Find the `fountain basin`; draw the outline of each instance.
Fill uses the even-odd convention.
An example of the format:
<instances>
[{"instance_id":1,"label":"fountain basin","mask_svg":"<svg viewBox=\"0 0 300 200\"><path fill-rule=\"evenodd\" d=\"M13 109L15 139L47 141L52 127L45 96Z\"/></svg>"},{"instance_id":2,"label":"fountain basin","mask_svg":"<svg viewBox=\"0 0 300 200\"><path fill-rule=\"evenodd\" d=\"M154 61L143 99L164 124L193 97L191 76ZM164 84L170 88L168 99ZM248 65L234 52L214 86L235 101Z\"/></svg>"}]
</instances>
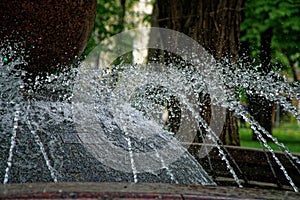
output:
<instances>
[{"instance_id":1,"label":"fountain basin","mask_svg":"<svg viewBox=\"0 0 300 200\"><path fill-rule=\"evenodd\" d=\"M211 186L187 185L161 184L137 183L138 184L126 183L94 183L91 182L87 183L50 183L22 184L0 185L0 198L7 199L58 199L66 198L77 199L118 199L122 198L127 199L220 199L218 200L229 199L300 199L300 194L289 191L270 190L249 188L245 189L241 188L218 186L219 187Z\"/></svg>"},{"instance_id":2,"label":"fountain basin","mask_svg":"<svg viewBox=\"0 0 300 200\"><path fill-rule=\"evenodd\" d=\"M259 149L224 145L224 146L231 156L230 162L241 181L243 186L250 187L270 188L283 189L291 189L289 182L284 175L282 171L274 160L270 152ZM195 143L191 145L190 150L193 155L201 164L207 173L212 176L217 185L236 185L235 181L232 177L232 175L227 168L225 163L218 154L218 150L215 148L209 153L209 157L200 157L197 151L203 145ZM300 183L299 169L300 165L294 162L294 166L284 153L280 151L275 151L276 156L285 168L288 174L291 178L296 186L299 187ZM240 167L241 172L235 167L233 162L232 162L232 157L236 163ZM300 153L293 153L293 156L300 158ZM298 167L298 169L294 167Z\"/></svg>"},{"instance_id":3,"label":"fountain basin","mask_svg":"<svg viewBox=\"0 0 300 200\"><path fill-rule=\"evenodd\" d=\"M92 31L96 14L97 0L72 1L64 0L46 1L48 0L31 1L23 0L19 1L11 0L2 0L0 3L0 49L4 49L10 47L13 51L17 51L16 56L22 54L27 64L24 68L28 71L33 73L44 72L53 72L75 62L83 52L87 44L90 35Z\"/></svg>"}]
</instances>

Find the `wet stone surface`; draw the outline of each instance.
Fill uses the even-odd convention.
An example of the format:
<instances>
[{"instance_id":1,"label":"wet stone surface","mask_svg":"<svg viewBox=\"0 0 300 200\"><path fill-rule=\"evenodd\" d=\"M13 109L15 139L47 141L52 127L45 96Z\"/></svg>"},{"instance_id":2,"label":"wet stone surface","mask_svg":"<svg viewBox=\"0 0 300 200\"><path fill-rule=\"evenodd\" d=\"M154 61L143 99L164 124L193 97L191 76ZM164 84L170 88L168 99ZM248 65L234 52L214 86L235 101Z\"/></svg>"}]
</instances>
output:
<instances>
[{"instance_id":1,"label":"wet stone surface","mask_svg":"<svg viewBox=\"0 0 300 200\"><path fill-rule=\"evenodd\" d=\"M30 110L26 109L22 111L16 129L12 128L15 120L13 115L11 115L11 121L10 125L2 121L2 125L11 126L0 132L0 178L2 183L6 178L6 183L58 182L135 182L133 173L129 173L111 168L102 163L91 154L87 150L79 137L75 126L73 122L66 119L60 121L58 115L55 123L48 120L46 125L36 123L31 119L47 119L47 113L45 110L38 112L33 105L31 111L36 114L29 114ZM163 168L152 172L137 173L137 182L168 183L195 184L204 184L200 181L204 177L209 181L205 184L214 184L202 168L198 164L195 159L187 153L186 153L170 165L168 170ZM141 151L143 144L148 139L139 145L137 140L136 144ZM9 167L9 158L11 155L11 167ZM12 137L15 130L16 132L15 138ZM148 151L149 145L143 150ZM13 140L16 143L12 149ZM20 107L25 107L29 105L24 104ZM48 108L45 102L44 109ZM2 112L11 110L8 108ZM8 116L4 112L3 116ZM55 113L53 110L49 113ZM172 173L173 178L169 175ZM26 122L28 119L30 123Z\"/></svg>"}]
</instances>

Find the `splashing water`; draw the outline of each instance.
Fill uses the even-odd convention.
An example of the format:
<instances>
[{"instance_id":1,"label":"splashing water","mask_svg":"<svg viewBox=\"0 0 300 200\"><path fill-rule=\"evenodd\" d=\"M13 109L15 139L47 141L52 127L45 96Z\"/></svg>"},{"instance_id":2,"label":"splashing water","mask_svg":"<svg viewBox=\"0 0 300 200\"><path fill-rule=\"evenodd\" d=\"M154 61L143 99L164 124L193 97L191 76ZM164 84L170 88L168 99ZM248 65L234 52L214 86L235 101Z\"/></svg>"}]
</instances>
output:
<instances>
[{"instance_id":1,"label":"splashing water","mask_svg":"<svg viewBox=\"0 0 300 200\"><path fill-rule=\"evenodd\" d=\"M106 92L111 92L111 98L108 100L112 102L116 101L115 106L130 101L132 106L143 112L145 116L158 122L164 108L162 103L164 99L170 99L170 96L175 94L180 102L181 110L188 110L182 113L181 119L185 117L189 118L188 123L196 130L201 132L199 126L192 124L195 122L200 123L200 127L202 127L208 132L207 139L211 141L217 148L222 159L225 162L228 169L239 186L242 187L238 177L228 159L232 158L226 150L223 150L222 144L217 135L200 116L199 112L199 108L190 96L196 96L200 93L208 93L207 84L204 80L203 75L192 70L184 70L180 69L176 66L171 66L167 69L161 68L154 64L146 66L120 66L116 67L116 74L113 73L107 76L103 76L99 85L97 82L97 87ZM293 105L289 104L288 98L293 98L300 99L296 91L297 87L292 87L286 82L278 82L272 77L279 76L272 72L266 76L261 76L256 72L250 70L246 72L241 69L236 69L236 71L226 71L226 67L220 65L215 69L226 73L222 73L220 79L227 83L226 87L219 86L216 82L210 84L216 87L216 93L220 88L224 90L223 98L216 98L212 103L231 110L238 116L243 117L246 121L250 123L261 144L271 153L273 158L294 190L298 192L298 189L280 161L275 154L273 150L261 134L263 134L270 138L274 143L280 147L295 168L299 171L298 166L299 162L298 158L290 153L287 148L274 137L262 128L253 118L249 118L248 114L243 109L239 100L233 92L235 87L243 87L251 85L254 82L255 87L247 88L249 93L260 92L262 96L266 97L270 100L276 100L281 104L299 120L299 117ZM208 77L215 75L215 71L204 72ZM271 84L272 86L269 90L259 84ZM184 143L184 135L182 139L180 134L174 136ZM268 80L265 82L255 83L257 79ZM290 95L281 98L282 93ZM118 78L118 83L113 80ZM98 74L94 70L92 74ZM239 166L234 166L239 170ZM106 98L102 95L101 99ZM106 83L115 83L110 85ZM187 128L185 134L188 134ZM85 96L85 93L81 93Z\"/></svg>"},{"instance_id":2,"label":"splashing water","mask_svg":"<svg viewBox=\"0 0 300 200\"><path fill-rule=\"evenodd\" d=\"M12 164L12 160L14 148L16 144L16 140L18 124L19 117L20 111L19 105L16 105L16 111L15 113L13 127L11 139L11 143L9 151L9 154L7 162L7 167L5 171L5 174L3 183L6 184L8 181L9 174Z\"/></svg>"},{"instance_id":3,"label":"splashing water","mask_svg":"<svg viewBox=\"0 0 300 200\"><path fill-rule=\"evenodd\" d=\"M222 143L218 137L217 129L208 125L200 114L201 109L198 102L199 94L204 93L217 93L221 91L222 95L213 96L211 104L221 109L216 112L222 115L225 108L229 109L249 123L263 146L270 152L273 158L294 190L298 189L282 164L266 141L265 136L271 139L284 153L294 167L298 169L300 162L298 158L289 152L286 146L261 127L256 121L243 110L239 100L234 93L234 88L245 88L248 94L257 94L279 104L299 120L300 116L295 106L290 103L289 98L300 100L299 85L292 86L285 81L278 81L278 75L273 72L265 76L259 75L255 70L239 68L231 70L221 65L216 65L215 71L208 70L196 71L191 68L182 68L175 65L170 65L166 68L156 64L142 65L124 65L114 66L113 70L108 73L101 69L89 70L84 65L59 75L50 75L46 78L36 77L30 86L23 82L26 72L14 67L25 63L20 59L5 63L1 63L1 99L0 141L2 153L1 176L4 184L12 182L23 182L36 181L27 173L36 173L32 170L42 168L43 177L39 177L38 181L74 181L74 175L66 172L70 167L64 167L75 162L65 163L67 159L75 155L64 146L80 144L90 156L94 158L93 165L83 169L89 170L102 163L97 180L101 180L100 176L116 176L115 181L122 181L127 180L134 182L151 181L151 178L165 174L164 178L158 180L174 183L215 184L193 157L187 152L184 143L190 144L198 132L203 128L209 133L201 136L207 143L212 144L218 149L219 155L226 164L227 168L239 186L242 187L234 168L230 165L228 152L223 150ZM180 108L180 114L176 116L180 118L180 125L175 135L166 129L166 121L160 120L167 103L177 101ZM182 178L177 169L184 168L186 177ZM206 77L216 76L216 71L220 71L217 79L210 79L209 84ZM85 179L81 177L75 180L96 180L87 175ZM70 128L69 124L73 124L72 129L73 133L61 131ZM28 159L37 161L36 165L23 161ZM210 149L203 149L206 156ZM73 173L80 173L80 167ZM14 177L19 173L22 178ZM78 150L76 154L84 154ZM72 140L71 145L66 140ZM192 170L187 173L186 169ZM24 175L22 170L26 171Z\"/></svg>"},{"instance_id":4,"label":"splashing water","mask_svg":"<svg viewBox=\"0 0 300 200\"><path fill-rule=\"evenodd\" d=\"M226 100L223 105L250 124L251 128L254 132L263 148L267 149L271 154L273 158L294 190L298 193L298 189L289 175L281 162L276 155L274 151L268 143L266 137L268 138L278 146L288 159L293 167L297 170L300 176L299 166L300 162L299 158L290 153L288 149L284 144L280 142L256 122L253 117L248 114L243 108L241 104L233 97L237 96L232 92L234 88L245 88L246 93L250 95L256 94L278 104L284 108L284 110L290 113L298 120L300 119L300 115L295 106L291 104L289 99L294 99L299 102L300 98L299 91L300 87L297 83L293 85L289 84L286 80L278 81L282 79L279 74L272 72L264 76L257 72L253 66L250 70L249 66L248 68L237 68L233 71L226 68L219 69L225 72L224 78L230 89L226 90ZM273 170L272 165L271 168Z\"/></svg>"},{"instance_id":5,"label":"splashing water","mask_svg":"<svg viewBox=\"0 0 300 200\"><path fill-rule=\"evenodd\" d=\"M66 160L76 153L84 155L76 155L71 159L73 163L79 158L90 163L95 162L90 166L83 168L86 172L76 171L79 175L78 180L88 181L97 179L101 181L105 180L109 181L156 182L169 182L173 183L213 185L215 184L193 157L188 153L170 133L166 131L157 123L148 118L144 114L125 102L120 103L119 98L115 100L103 92L99 93L102 89L98 86L110 87L102 84L100 80L95 80L95 74L84 80L97 92L89 94L93 102L87 102L77 96L72 97L68 92L74 83L69 80L74 78L77 70L57 75L50 75L44 79L37 76L35 80L24 82L24 78L28 75L20 69L15 69L16 61L1 65L1 117L1 152L1 169L5 172L1 176L4 184L13 182L72 181L74 176L67 170L71 170L77 166L67 166ZM67 139L72 133L78 144L86 148L85 153L80 152L80 148L70 151L73 144L68 144ZM63 132L64 126L68 129L69 123L73 124L74 133ZM88 171L95 168L101 173L92 177ZM173 163L166 163L171 150L174 154ZM74 88L79 89L81 94L85 94L90 91L85 88ZM140 160L146 153L148 157L143 164ZM98 155L105 156L104 160L98 159ZM110 161L120 168L109 165ZM86 155L95 159L82 158ZM96 163L97 159L103 163ZM84 124L87 119L90 123ZM92 122L95 126L90 126ZM104 149L102 145L104 141Z\"/></svg>"}]
</instances>

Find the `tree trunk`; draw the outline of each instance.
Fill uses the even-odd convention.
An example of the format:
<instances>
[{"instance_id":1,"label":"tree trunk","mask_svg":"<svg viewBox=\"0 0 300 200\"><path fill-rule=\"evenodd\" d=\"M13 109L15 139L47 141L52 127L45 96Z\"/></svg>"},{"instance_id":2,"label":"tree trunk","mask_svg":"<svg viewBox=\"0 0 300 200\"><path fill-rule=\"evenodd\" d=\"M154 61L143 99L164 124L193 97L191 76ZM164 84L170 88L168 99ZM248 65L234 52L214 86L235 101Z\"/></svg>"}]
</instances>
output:
<instances>
[{"instance_id":1,"label":"tree trunk","mask_svg":"<svg viewBox=\"0 0 300 200\"><path fill-rule=\"evenodd\" d=\"M297 82L298 81L298 77L296 68L295 64L296 62L292 60L290 56L286 56L288 57L289 64L291 68L293 74L293 78L294 82Z\"/></svg>"},{"instance_id":2,"label":"tree trunk","mask_svg":"<svg viewBox=\"0 0 300 200\"><path fill-rule=\"evenodd\" d=\"M248 98L249 112L258 123L267 131L271 134L272 132L272 118L273 102L272 102L265 98L258 95L259 94L249 95ZM261 74L264 75L268 74L272 69L271 62L271 46L272 32L272 28L270 28L261 34L261 50L260 55L261 67L258 69ZM256 134L253 133L253 140L257 140Z\"/></svg>"},{"instance_id":3,"label":"tree trunk","mask_svg":"<svg viewBox=\"0 0 300 200\"><path fill-rule=\"evenodd\" d=\"M119 23L118 23L120 28L120 32L124 30L124 20L126 12L126 0L120 0L120 4L122 9L120 15L119 19Z\"/></svg>"},{"instance_id":4,"label":"tree trunk","mask_svg":"<svg viewBox=\"0 0 300 200\"><path fill-rule=\"evenodd\" d=\"M218 60L227 56L232 62L236 61L238 55L239 49L240 28L242 12L244 7L244 0L165 0L163 1L157 0L154 11L157 15L156 23L160 27L172 29L183 33L191 37L198 42L210 53ZM227 111L226 123L222 131L221 137L224 144L235 145L240 145L237 124L237 119L234 117L232 112ZM203 113L204 118L208 123L210 120L210 114Z\"/></svg>"},{"instance_id":5,"label":"tree trunk","mask_svg":"<svg viewBox=\"0 0 300 200\"><path fill-rule=\"evenodd\" d=\"M261 67L260 72L265 75L269 73L272 69L271 62L271 43L273 32L272 28L268 28L266 31L261 34L261 50L260 55Z\"/></svg>"}]
</instances>

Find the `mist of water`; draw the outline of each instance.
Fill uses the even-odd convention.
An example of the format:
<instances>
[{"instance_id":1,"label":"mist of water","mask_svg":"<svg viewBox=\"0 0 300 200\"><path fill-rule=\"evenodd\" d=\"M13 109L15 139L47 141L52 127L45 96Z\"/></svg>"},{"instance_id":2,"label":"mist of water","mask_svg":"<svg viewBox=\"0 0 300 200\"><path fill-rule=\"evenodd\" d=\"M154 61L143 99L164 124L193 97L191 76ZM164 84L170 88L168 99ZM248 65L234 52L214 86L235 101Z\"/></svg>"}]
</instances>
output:
<instances>
[{"instance_id":1,"label":"mist of water","mask_svg":"<svg viewBox=\"0 0 300 200\"><path fill-rule=\"evenodd\" d=\"M208 134L200 136L212 143L218 150L219 154L238 185L242 187L234 168L229 162L230 156L227 151L223 149L222 144L215 129L209 126L201 116L201 102L197 101L200 94L222 94L213 96L211 104L217 107L233 111L235 115L244 118L251 126L264 148L269 151L277 164L294 190L299 191L285 169L266 140L265 136L271 139L284 153L294 167L298 169L300 162L298 158L289 152L288 148L260 126L242 107L239 97L235 92L235 88L244 88L249 95L256 94L280 105L300 121L300 116L296 107L290 103L290 99L300 100L299 84L292 85L273 72L264 76L251 69L237 66L234 71L223 65L217 65L215 71L196 71L191 67L184 67L175 65L161 66L156 64L142 65L125 65L113 66L113 70L95 69L91 71L83 66L79 67L58 75L50 75L45 78L36 76L34 80L24 82L24 78L28 75L21 69L15 69L18 65L26 63L20 58L0 65L1 118L0 122L1 140L6 141L9 135L8 149L6 147L6 165L3 176L3 184L9 183L13 165L18 165L13 161L17 146L23 146L18 141L19 134L31 134L34 143L46 166L53 182L59 181L61 167L63 163L63 156L54 153L63 146L58 137L47 132L49 126L53 126L64 123L74 123L81 142L85 147L96 159L117 170L123 170L132 174L133 182L139 182L140 173L150 173L155 174L162 169L166 170L170 180L175 183L184 183L177 179L174 170L169 166L179 158L183 157L192 163L201 178L187 177L192 183L209 184L214 184L207 174L183 146L184 142L190 143L197 132L204 128ZM167 103L175 99L180 107L180 127L176 134L170 132L166 127L166 121L161 119ZM218 70L218 78L206 78L216 76ZM122 156L129 159L122 160ZM170 106L168 112L172 113Z\"/></svg>"}]
</instances>

